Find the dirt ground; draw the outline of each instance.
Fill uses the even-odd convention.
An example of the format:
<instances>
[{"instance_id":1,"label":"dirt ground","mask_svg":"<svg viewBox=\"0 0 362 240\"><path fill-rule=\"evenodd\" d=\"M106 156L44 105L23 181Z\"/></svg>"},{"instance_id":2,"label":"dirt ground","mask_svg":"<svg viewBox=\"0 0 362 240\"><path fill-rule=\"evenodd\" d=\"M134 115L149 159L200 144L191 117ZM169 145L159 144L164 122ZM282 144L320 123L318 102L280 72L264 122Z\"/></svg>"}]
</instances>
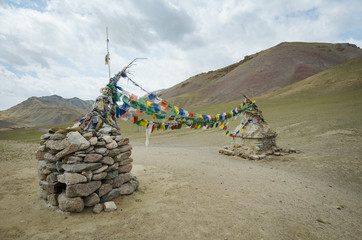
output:
<instances>
[{"instance_id":1,"label":"dirt ground","mask_svg":"<svg viewBox=\"0 0 362 240\"><path fill-rule=\"evenodd\" d=\"M33 154L39 145L8 141L0 141L0 239L230 239L361 239L362 234L361 149L361 133L357 130L350 132L329 131L311 138L296 138L285 129L278 128L279 135L278 146L299 148L303 153L277 157L273 157L260 161L252 161L218 154L220 142L227 143L230 139L217 132L210 132L171 134L151 137L150 147L145 147L142 140L131 142L133 149L134 167L132 172L140 181L139 190L133 194L116 199L115 202L118 208L115 212L95 214L89 209L80 214L63 213L55 208L48 207L44 201L39 199L36 161Z\"/></svg>"}]
</instances>

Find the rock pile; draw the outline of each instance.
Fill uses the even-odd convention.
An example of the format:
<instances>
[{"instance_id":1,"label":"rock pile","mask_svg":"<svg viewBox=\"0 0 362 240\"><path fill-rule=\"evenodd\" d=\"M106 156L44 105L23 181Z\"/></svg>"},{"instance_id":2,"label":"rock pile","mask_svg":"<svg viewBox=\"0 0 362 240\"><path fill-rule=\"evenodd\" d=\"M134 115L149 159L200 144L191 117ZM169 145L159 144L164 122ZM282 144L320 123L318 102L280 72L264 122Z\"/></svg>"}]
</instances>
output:
<instances>
[{"instance_id":1,"label":"rock pile","mask_svg":"<svg viewBox=\"0 0 362 240\"><path fill-rule=\"evenodd\" d=\"M115 203L110 201L122 195L132 194L138 187L138 181L130 172L132 168L131 147L128 138L124 138L116 128L107 127L94 131L79 133L82 131L57 132L49 131L49 133L42 135L40 145L36 153L36 157L38 160L38 171L40 196L53 206L58 206L60 210L70 212L81 212L86 207L92 207L94 212L98 213L102 211L111 211L116 209Z\"/></svg>"}]
</instances>

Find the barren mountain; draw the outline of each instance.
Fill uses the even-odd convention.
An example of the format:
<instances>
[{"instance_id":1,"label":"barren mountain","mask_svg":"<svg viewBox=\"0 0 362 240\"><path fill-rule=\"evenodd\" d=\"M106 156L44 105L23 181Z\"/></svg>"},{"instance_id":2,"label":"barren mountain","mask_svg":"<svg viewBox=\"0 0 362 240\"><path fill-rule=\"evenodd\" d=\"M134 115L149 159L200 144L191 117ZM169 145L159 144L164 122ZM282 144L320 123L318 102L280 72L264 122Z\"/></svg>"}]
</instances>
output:
<instances>
[{"instance_id":1,"label":"barren mountain","mask_svg":"<svg viewBox=\"0 0 362 240\"><path fill-rule=\"evenodd\" d=\"M271 92L307 78L311 76L347 61L362 56L362 50L354 45L346 43L331 44L327 43L298 43L282 43L274 47L250 56L246 56L243 60L239 62L218 70L199 74L190 78L179 84L162 92L159 96L173 103L183 107L194 105L203 105L227 102L242 98L243 93L249 96L256 96Z\"/></svg>"},{"instance_id":2,"label":"barren mountain","mask_svg":"<svg viewBox=\"0 0 362 240\"><path fill-rule=\"evenodd\" d=\"M0 112L0 127L10 128L39 126L63 123L73 121L80 118L85 113L91 109L93 102L92 100L84 101L78 98L65 99L56 95L41 97L32 97L15 106Z\"/></svg>"}]
</instances>

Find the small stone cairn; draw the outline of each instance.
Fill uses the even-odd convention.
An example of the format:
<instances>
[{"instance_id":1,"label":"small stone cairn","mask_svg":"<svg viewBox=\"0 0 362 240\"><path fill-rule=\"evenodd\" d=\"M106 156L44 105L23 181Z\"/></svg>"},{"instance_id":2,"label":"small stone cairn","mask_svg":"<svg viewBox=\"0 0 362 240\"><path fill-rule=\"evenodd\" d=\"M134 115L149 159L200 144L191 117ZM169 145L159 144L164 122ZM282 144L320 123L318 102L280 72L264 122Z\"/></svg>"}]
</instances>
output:
<instances>
[{"instance_id":1,"label":"small stone cairn","mask_svg":"<svg viewBox=\"0 0 362 240\"><path fill-rule=\"evenodd\" d=\"M71 128L61 129L50 129L48 133L41 136L41 142L36 154L38 161L38 170L40 197L52 206L58 206L60 210L67 212L82 212L85 207L92 207L95 214L104 211L112 211L118 209L112 200L123 195L130 195L138 188L139 182L130 172L132 168L131 147L128 138L123 138L119 130L116 119L117 106L115 96L115 87L119 78L117 78L111 78L107 87L101 89L102 94L97 98L92 110Z\"/></svg>"},{"instance_id":2,"label":"small stone cairn","mask_svg":"<svg viewBox=\"0 0 362 240\"><path fill-rule=\"evenodd\" d=\"M291 153L295 153L297 151L292 148L287 150L276 146L276 141L277 133L273 131L267 123L263 119L262 112L255 106L255 107L242 113L242 118L244 119L244 123L240 124L236 129L237 130L241 129L239 133L233 136L232 146L225 146L218 152L225 155L241 157L245 159L256 160L260 160L266 158L268 155L281 156Z\"/></svg>"}]
</instances>

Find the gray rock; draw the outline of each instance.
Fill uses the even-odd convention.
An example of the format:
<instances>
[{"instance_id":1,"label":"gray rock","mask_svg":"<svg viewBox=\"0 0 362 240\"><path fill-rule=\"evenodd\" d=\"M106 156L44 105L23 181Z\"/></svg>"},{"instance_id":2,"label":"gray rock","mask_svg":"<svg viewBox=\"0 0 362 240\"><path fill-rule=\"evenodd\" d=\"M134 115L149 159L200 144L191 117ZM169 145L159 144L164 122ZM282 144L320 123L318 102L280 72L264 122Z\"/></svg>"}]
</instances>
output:
<instances>
[{"instance_id":1,"label":"gray rock","mask_svg":"<svg viewBox=\"0 0 362 240\"><path fill-rule=\"evenodd\" d=\"M118 170L113 170L115 171L108 172L106 178L104 179L112 179L118 176L119 172L118 174Z\"/></svg>"},{"instance_id":2,"label":"gray rock","mask_svg":"<svg viewBox=\"0 0 362 240\"><path fill-rule=\"evenodd\" d=\"M62 139L64 140L47 140L45 144L47 148L59 151L63 150L65 148L70 145L69 141L66 139Z\"/></svg>"},{"instance_id":3,"label":"gray rock","mask_svg":"<svg viewBox=\"0 0 362 240\"><path fill-rule=\"evenodd\" d=\"M37 150L38 151L44 151L42 152L46 151L46 146L44 145L40 146L39 146Z\"/></svg>"},{"instance_id":4,"label":"gray rock","mask_svg":"<svg viewBox=\"0 0 362 240\"><path fill-rule=\"evenodd\" d=\"M131 151L129 151L127 152L121 153L116 156L113 158L115 162L119 162L128 158L131 156Z\"/></svg>"},{"instance_id":5,"label":"gray rock","mask_svg":"<svg viewBox=\"0 0 362 240\"><path fill-rule=\"evenodd\" d=\"M101 198L100 202L104 202L109 201L116 198L120 196L120 189L118 188L116 188L110 191L110 192L103 196Z\"/></svg>"},{"instance_id":6,"label":"gray rock","mask_svg":"<svg viewBox=\"0 0 362 240\"><path fill-rule=\"evenodd\" d=\"M93 213L98 214L103 211L103 204L96 204L93 208Z\"/></svg>"},{"instance_id":7,"label":"gray rock","mask_svg":"<svg viewBox=\"0 0 362 240\"><path fill-rule=\"evenodd\" d=\"M129 143L129 139L127 138L125 138L123 139L118 142L118 146L122 146L128 144Z\"/></svg>"},{"instance_id":8,"label":"gray rock","mask_svg":"<svg viewBox=\"0 0 362 240\"><path fill-rule=\"evenodd\" d=\"M89 139L90 145L94 146L95 145L96 145L98 141L97 137L93 137Z\"/></svg>"},{"instance_id":9,"label":"gray rock","mask_svg":"<svg viewBox=\"0 0 362 240\"><path fill-rule=\"evenodd\" d=\"M107 143L111 143L113 141L112 137L108 135L104 135L103 137L102 135L102 139Z\"/></svg>"},{"instance_id":10,"label":"gray rock","mask_svg":"<svg viewBox=\"0 0 362 240\"><path fill-rule=\"evenodd\" d=\"M89 132L85 133L82 135L85 139L89 141L93 136L93 133L92 132Z\"/></svg>"},{"instance_id":11,"label":"gray rock","mask_svg":"<svg viewBox=\"0 0 362 240\"><path fill-rule=\"evenodd\" d=\"M113 180L113 185L112 183L113 188L117 188L122 186L121 185L128 182L132 179L133 179L133 175L130 173L123 173L125 174L120 174L115 178Z\"/></svg>"},{"instance_id":12,"label":"gray rock","mask_svg":"<svg viewBox=\"0 0 362 240\"><path fill-rule=\"evenodd\" d=\"M97 190L99 197L102 197L103 196L109 192L113 189L111 184L102 184L100 188Z\"/></svg>"},{"instance_id":13,"label":"gray rock","mask_svg":"<svg viewBox=\"0 0 362 240\"><path fill-rule=\"evenodd\" d=\"M120 173L124 173L129 172L132 170L132 164L128 164L126 165L121 166L118 168L118 172Z\"/></svg>"},{"instance_id":14,"label":"gray rock","mask_svg":"<svg viewBox=\"0 0 362 240\"><path fill-rule=\"evenodd\" d=\"M81 212L84 208L84 203L81 197L71 198L67 197L65 193L63 191L63 193L59 195L58 199L59 207L60 210L68 212Z\"/></svg>"},{"instance_id":15,"label":"gray rock","mask_svg":"<svg viewBox=\"0 0 362 240\"><path fill-rule=\"evenodd\" d=\"M81 183L72 185L68 185L66 191L66 196L69 197L83 197L88 196L97 190L101 185L101 181L92 181L88 183Z\"/></svg>"},{"instance_id":16,"label":"gray rock","mask_svg":"<svg viewBox=\"0 0 362 240\"><path fill-rule=\"evenodd\" d=\"M108 156L110 157L114 157L119 154L121 153L121 149L117 148L109 150Z\"/></svg>"},{"instance_id":17,"label":"gray rock","mask_svg":"<svg viewBox=\"0 0 362 240\"><path fill-rule=\"evenodd\" d=\"M40 137L41 140L45 140L49 139L52 134L48 133L45 134Z\"/></svg>"},{"instance_id":18,"label":"gray rock","mask_svg":"<svg viewBox=\"0 0 362 240\"><path fill-rule=\"evenodd\" d=\"M87 149L90 145L89 141L82 136L79 132L75 131L71 132L70 131L67 135L68 141L72 144L76 144L78 146L79 150L83 150Z\"/></svg>"},{"instance_id":19,"label":"gray rock","mask_svg":"<svg viewBox=\"0 0 362 240\"><path fill-rule=\"evenodd\" d=\"M123 139L122 135L118 135L115 137L115 141L118 142L122 140Z\"/></svg>"},{"instance_id":20,"label":"gray rock","mask_svg":"<svg viewBox=\"0 0 362 240\"><path fill-rule=\"evenodd\" d=\"M78 146L77 145L72 143L73 144L71 144L61 151L56 154L56 157L59 159L63 158L63 157L68 155L72 153L77 151L78 150Z\"/></svg>"},{"instance_id":21,"label":"gray rock","mask_svg":"<svg viewBox=\"0 0 362 240\"><path fill-rule=\"evenodd\" d=\"M107 175L107 172L100 172L102 173L94 174L93 175L92 180L95 181L103 180Z\"/></svg>"},{"instance_id":22,"label":"gray rock","mask_svg":"<svg viewBox=\"0 0 362 240\"><path fill-rule=\"evenodd\" d=\"M105 202L104 205L104 210L105 212L109 212L117 210L117 206L116 205L113 201L108 201L110 202Z\"/></svg>"},{"instance_id":23,"label":"gray rock","mask_svg":"<svg viewBox=\"0 0 362 240\"><path fill-rule=\"evenodd\" d=\"M87 178L84 175L76 173L69 173L67 172L63 174L64 176L64 183L66 183L68 185L76 184L80 183L87 182Z\"/></svg>"},{"instance_id":24,"label":"gray rock","mask_svg":"<svg viewBox=\"0 0 362 240\"><path fill-rule=\"evenodd\" d=\"M83 158L82 157L74 156L70 156L69 158L68 156L67 163L67 164L71 164L78 163L83 161Z\"/></svg>"},{"instance_id":25,"label":"gray rock","mask_svg":"<svg viewBox=\"0 0 362 240\"><path fill-rule=\"evenodd\" d=\"M50 162L56 162L58 159L56 156L49 153L45 153L44 155L44 159Z\"/></svg>"},{"instance_id":26,"label":"gray rock","mask_svg":"<svg viewBox=\"0 0 362 240\"><path fill-rule=\"evenodd\" d=\"M46 167L46 168L52 172L53 172L57 171L56 167L56 163L54 162L47 162Z\"/></svg>"},{"instance_id":27,"label":"gray rock","mask_svg":"<svg viewBox=\"0 0 362 240\"><path fill-rule=\"evenodd\" d=\"M102 164L113 165L114 163L114 159L112 157L106 156L102 158L101 162Z\"/></svg>"},{"instance_id":28,"label":"gray rock","mask_svg":"<svg viewBox=\"0 0 362 240\"><path fill-rule=\"evenodd\" d=\"M133 158L128 158L119 162L119 165L122 166L129 164L133 162Z\"/></svg>"},{"instance_id":29,"label":"gray rock","mask_svg":"<svg viewBox=\"0 0 362 240\"><path fill-rule=\"evenodd\" d=\"M41 199L47 200L47 196L51 194L50 193L42 188L43 187L39 186L39 195Z\"/></svg>"},{"instance_id":30,"label":"gray rock","mask_svg":"<svg viewBox=\"0 0 362 240\"><path fill-rule=\"evenodd\" d=\"M64 134L54 133L56 134L51 135L49 139L52 140L61 140L66 138L66 135Z\"/></svg>"},{"instance_id":31,"label":"gray rock","mask_svg":"<svg viewBox=\"0 0 362 240\"><path fill-rule=\"evenodd\" d=\"M97 131L103 134L107 134L111 133L112 129L112 127L110 126L106 126L102 128Z\"/></svg>"},{"instance_id":32,"label":"gray rock","mask_svg":"<svg viewBox=\"0 0 362 240\"><path fill-rule=\"evenodd\" d=\"M98 141L95 146L96 147L102 147L106 145L106 142L102 141Z\"/></svg>"},{"instance_id":33,"label":"gray rock","mask_svg":"<svg viewBox=\"0 0 362 240\"><path fill-rule=\"evenodd\" d=\"M257 155L251 154L253 155L249 155L249 159L254 160L259 160L259 156Z\"/></svg>"},{"instance_id":34,"label":"gray rock","mask_svg":"<svg viewBox=\"0 0 362 240\"><path fill-rule=\"evenodd\" d=\"M63 172L64 170L62 167L63 164L62 161L57 161L56 164L56 168L58 172Z\"/></svg>"},{"instance_id":35,"label":"gray rock","mask_svg":"<svg viewBox=\"0 0 362 240\"><path fill-rule=\"evenodd\" d=\"M94 174L96 174L106 171L108 169L108 165L102 165L101 167L93 171Z\"/></svg>"},{"instance_id":36,"label":"gray rock","mask_svg":"<svg viewBox=\"0 0 362 240\"><path fill-rule=\"evenodd\" d=\"M51 205L52 206L58 206L58 199L57 201L59 194L51 194L47 196L47 203Z\"/></svg>"},{"instance_id":37,"label":"gray rock","mask_svg":"<svg viewBox=\"0 0 362 240\"><path fill-rule=\"evenodd\" d=\"M91 195L87 196L84 200L84 204L86 207L90 207L95 205L99 203L100 202L100 198L99 197L96 193L92 193Z\"/></svg>"},{"instance_id":38,"label":"gray rock","mask_svg":"<svg viewBox=\"0 0 362 240\"><path fill-rule=\"evenodd\" d=\"M95 152L103 155L107 155L109 152L110 151L106 148L95 148Z\"/></svg>"},{"instance_id":39,"label":"gray rock","mask_svg":"<svg viewBox=\"0 0 362 240\"><path fill-rule=\"evenodd\" d=\"M132 145L128 144L122 146L120 146L120 149L121 153L126 152L132 150Z\"/></svg>"},{"instance_id":40,"label":"gray rock","mask_svg":"<svg viewBox=\"0 0 362 240\"><path fill-rule=\"evenodd\" d=\"M44 156L47 152L37 150L36 153L36 159L40 160L44 160Z\"/></svg>"},{"instance_id":41,"label":"gray rock","mask_svg":"<svg viewBox=\"0 0 362 240\"><path fill-rule=\"evenodd\" d=\"M114 164L110 166L109 165L106 171L108 172L113 171L118 169L119 165L118 161L117 163Z\"/></svg>"},{"instance_id":42,"label":"gray rock","mask_svg":"<svg viewBox=\"0 0 362 240\"><path fill-rule=\"evenodd\" d=\"M131 180L131 181L124 184L119 188L120 190L120 194L123 195L127 195L131 194L137 189L139 184L138 185L138 181L134 180Z\"/></svg>"},{"instance_id":43,"label":"gray rock","mask_svg":"<svg viewBox=\"0 0 362 240\"><path fill-rule=\"evenodd\" d=\"M94 146L90 146L89 148L85 150L85 153L89 153L93 151L94 150Z\"/></svg>"},{"instance_id":44,"label":"gray rock","mask_svg":"<svg viewBox=\"0 0 362 240\"><path fill-rule=\"evenodd\" d=\"M50 174L49 174L46 179L46 181L50 183L54 183L58 181L57 178L57 177L59 174L58 172L54 172Z\"/></svg>"},{"instance_id":45,"label":"gray rock","mask_svg":"<svg viewBox=\"0 0 362 240\"><path fill-rule=\"evenodd\" d=\"M98 154L87 154L84 159L84 162L88 163L92 163L100 161L102 159L102 155Z\"/></svg>"},{"instance_id":46,"label":"gray rock","mask_svg":"<svg viewBox=\"0 0 362 240\"><path fill-rule=\"evenodd\" d=\"M106 144L106 148L110 150L110 149L114 149L115 148L118 146L116 141L114 140L110 143Z\"/></svg>"},{"instance_id":47,"label":"gray rock","mask_svg":"<svg viewBox=\"0 0 362 240\"><path fill-rule=\"evenodd\" d=\"M65 171L70 172L80 172L89 170L93 170L98 168L102 166L102 164L100 163L81 163L77 164L63 164L62 167Z\"/></svg>"}]
</instances>

